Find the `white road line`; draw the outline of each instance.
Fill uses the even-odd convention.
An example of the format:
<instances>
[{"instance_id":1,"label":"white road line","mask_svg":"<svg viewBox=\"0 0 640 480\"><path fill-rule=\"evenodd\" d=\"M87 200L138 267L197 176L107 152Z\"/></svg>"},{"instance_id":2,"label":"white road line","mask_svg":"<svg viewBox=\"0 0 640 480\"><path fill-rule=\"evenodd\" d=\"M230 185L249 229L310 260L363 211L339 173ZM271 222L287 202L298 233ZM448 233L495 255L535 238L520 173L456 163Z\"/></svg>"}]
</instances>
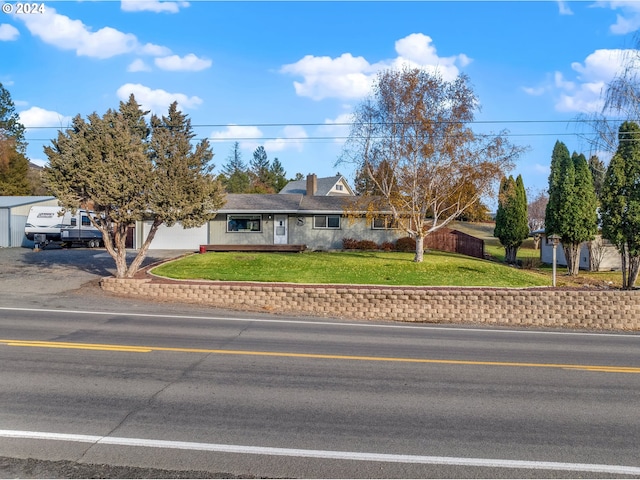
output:
<instances>
[{"instance_id":1,"label":"white road line","mask_svg":"<svg viewBox=\"0 0 640 480\"><path fill-rule=\"evenodd\" d=\"M236 322L275 323L310 325L328 325L342 327L379 328L412 329L475 332L492 333L542 335L602 336L611 337L619 337L638 340L640 335L602 332L597 332L547 331L508 329L480 328L468 328L464 326L454 327L435 326L430 324L421 325L401 324L396 323L384 324L360 323L333 322L327 321L279 319L269 319L249 317L232 317L156 314L151 314L128 312L110 312L52 309L44 309L13 307L0 307L0 311L12 311L71 314L76 315L119 316L126 316L150 318L166 318Z\"/></svg>"},{"instance_id":2,"label":"white road line","mask_svg":"<svg viewBox=\"0 0 640 480\"><path fill-rule=\"evenodd\" d=\"M410 455L403 455L357 452L320 450L295 449L204 443L116 437L10 430L0 430L0 437L8 438L76 442L100 445L131 446L138 447L216 452L258 455L279 456L377 462L481 467L583 472L629 475L640 475L640 467L632 466L554 462L495 459Z\"/></svg>"}]
</instances>

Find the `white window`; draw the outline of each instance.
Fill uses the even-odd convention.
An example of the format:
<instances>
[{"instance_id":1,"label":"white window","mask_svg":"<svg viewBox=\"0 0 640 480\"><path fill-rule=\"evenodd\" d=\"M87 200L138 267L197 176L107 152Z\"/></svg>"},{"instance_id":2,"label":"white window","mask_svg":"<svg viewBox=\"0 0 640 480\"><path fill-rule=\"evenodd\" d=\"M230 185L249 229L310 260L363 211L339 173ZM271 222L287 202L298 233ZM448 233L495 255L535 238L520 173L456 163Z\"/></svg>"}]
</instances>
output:
<instances>
[{"instance_id":1,"label":"white window","mask_svg":"<svg viewBox=\"0 0 640 480\"><path fill-rule=\"evenodd\" d=\"M314 229L340 229L340 215L315 215L314 218Z\"/></svg>"}]
</instances>

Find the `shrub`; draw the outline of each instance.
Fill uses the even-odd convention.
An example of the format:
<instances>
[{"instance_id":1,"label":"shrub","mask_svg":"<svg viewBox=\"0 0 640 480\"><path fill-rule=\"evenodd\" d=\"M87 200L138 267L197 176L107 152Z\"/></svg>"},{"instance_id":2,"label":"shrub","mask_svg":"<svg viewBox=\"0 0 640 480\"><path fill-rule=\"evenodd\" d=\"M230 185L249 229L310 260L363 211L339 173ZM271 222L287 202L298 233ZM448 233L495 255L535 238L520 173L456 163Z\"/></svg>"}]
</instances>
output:
<instances>
[{"instance_id":1,"label":"shrub","mask_svg":"<svg viewBox=\"0 0 640 480\"><path fill-rule=\"evenodd\" d=\"M357 248L361 250L378 250L378 245L374 241L368 240L360 240L357 244Z\"/></svg>"},{"instance_id":2,"label":"shrub","mask_svg":"<svg viewBox=\"0 0 640 480\"><path fill-rule=\"evenodd\" d=\"M382 250L387 252L395 250L395 245L391 242L384 242L378 247Z\"/></svg>"},{"instance_id":3,"label":"shrub","mask_svg":"<svg viewBox=\"0 0 640 480\"><path fill-rule=\"evenodd\" d=\"M357 249L358 242L356 239L350 238L343 238L342 242L343 248L343 249L348 250L353 249Z\"/></svg>"},{"instance_id":4,"label":"shrub","mask_svg":"<svg viewBox=\"0 0 640 480\"><path fill-rule=\"evenodd\" d=\"M395 250L403 252L415 252L416 248L416 242L414 238L408 237L402 237L396 241Z\"/></svg>"},{"instance_id":5,"label":"shrub","mask_svg":"<svg viewBox=\"0 0 640 480\"><path fill-rule=\"evenodd\" d=\"M540 268L542 264L541 260L539 258L535 257L531 257L529 258L525 258L522 262L522 268L530 270L535 270Z\"/></svg>"}]
</instances>

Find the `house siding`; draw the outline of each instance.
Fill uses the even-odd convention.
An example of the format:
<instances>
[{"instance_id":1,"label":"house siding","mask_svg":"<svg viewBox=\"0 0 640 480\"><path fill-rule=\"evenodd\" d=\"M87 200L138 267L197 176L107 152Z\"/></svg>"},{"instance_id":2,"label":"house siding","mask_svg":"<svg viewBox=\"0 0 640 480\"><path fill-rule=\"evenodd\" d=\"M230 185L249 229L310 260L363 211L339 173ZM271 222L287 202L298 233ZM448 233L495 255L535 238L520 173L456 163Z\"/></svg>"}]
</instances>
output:
<instances>
[{"instance_id":1,"label":"house siding","mask_svg":"<svg viewBox=\"0 0 640 480\"><path fill-rule=\"evenodd\" d=\"M600 271L617 270L621 269L621 260L620 255L616 248L612 244L608 244L605 248L604 254L600 264ZM542 235L540 246L540 258L543 263L549 264L553 264L553 246L551 242L547 240L546 236ZM586 242L580 246L580 268L586 270L590 270L589 250ZM556 264L562 266L566 266L567 262L561 242L559 243L556 252Z\"/></svg>"},{"instance_id":2,"label":"house siding","mask_svg":"<svg viewBox=\"0 0 640 480\"><path fill-rule=\"evenodd\" d=\"M328 229L314 228L314 215L288 215L288 243L306 245L309 250L333 250L342 249L344 238L350 238L370 240L379 244L383 242L394 242L406 234L399 230L375 230L371 228L371 221L364 218L350 219L341 216L340 229ZM249 233L226 232L226 224L227 214L219 214L209 223L209 233L210 243L222 245L270 245L274 243L273 220L274 215L262 214L262 231Z\"/></svg>"}]
</instances>

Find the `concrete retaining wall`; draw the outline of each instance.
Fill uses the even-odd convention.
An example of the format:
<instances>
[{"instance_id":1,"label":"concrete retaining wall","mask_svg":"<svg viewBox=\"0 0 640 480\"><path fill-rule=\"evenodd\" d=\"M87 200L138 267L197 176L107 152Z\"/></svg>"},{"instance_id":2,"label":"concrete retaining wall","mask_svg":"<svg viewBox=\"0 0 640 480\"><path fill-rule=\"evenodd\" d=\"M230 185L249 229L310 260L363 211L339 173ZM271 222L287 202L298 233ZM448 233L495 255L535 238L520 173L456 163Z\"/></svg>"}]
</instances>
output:
<instances>
[{"instance_id":1,"label":"concrete retaining wall","mask_svg":"<svg viewBox=\"0 0 640 480\"><path fill-rule=\"evenodd\" d=\"M216 307L246 310L304 314L357 319L439 323L455 323L468 322L493 325L586 328L606 330L640 330L640 291L594 290L439 288L320 286L281 284L232 284L220 282L184 283L155 282L148 279L126 279L104 278L101 283L103 290L122 295L192 302Z\"/></svg>"}]
</instances>

